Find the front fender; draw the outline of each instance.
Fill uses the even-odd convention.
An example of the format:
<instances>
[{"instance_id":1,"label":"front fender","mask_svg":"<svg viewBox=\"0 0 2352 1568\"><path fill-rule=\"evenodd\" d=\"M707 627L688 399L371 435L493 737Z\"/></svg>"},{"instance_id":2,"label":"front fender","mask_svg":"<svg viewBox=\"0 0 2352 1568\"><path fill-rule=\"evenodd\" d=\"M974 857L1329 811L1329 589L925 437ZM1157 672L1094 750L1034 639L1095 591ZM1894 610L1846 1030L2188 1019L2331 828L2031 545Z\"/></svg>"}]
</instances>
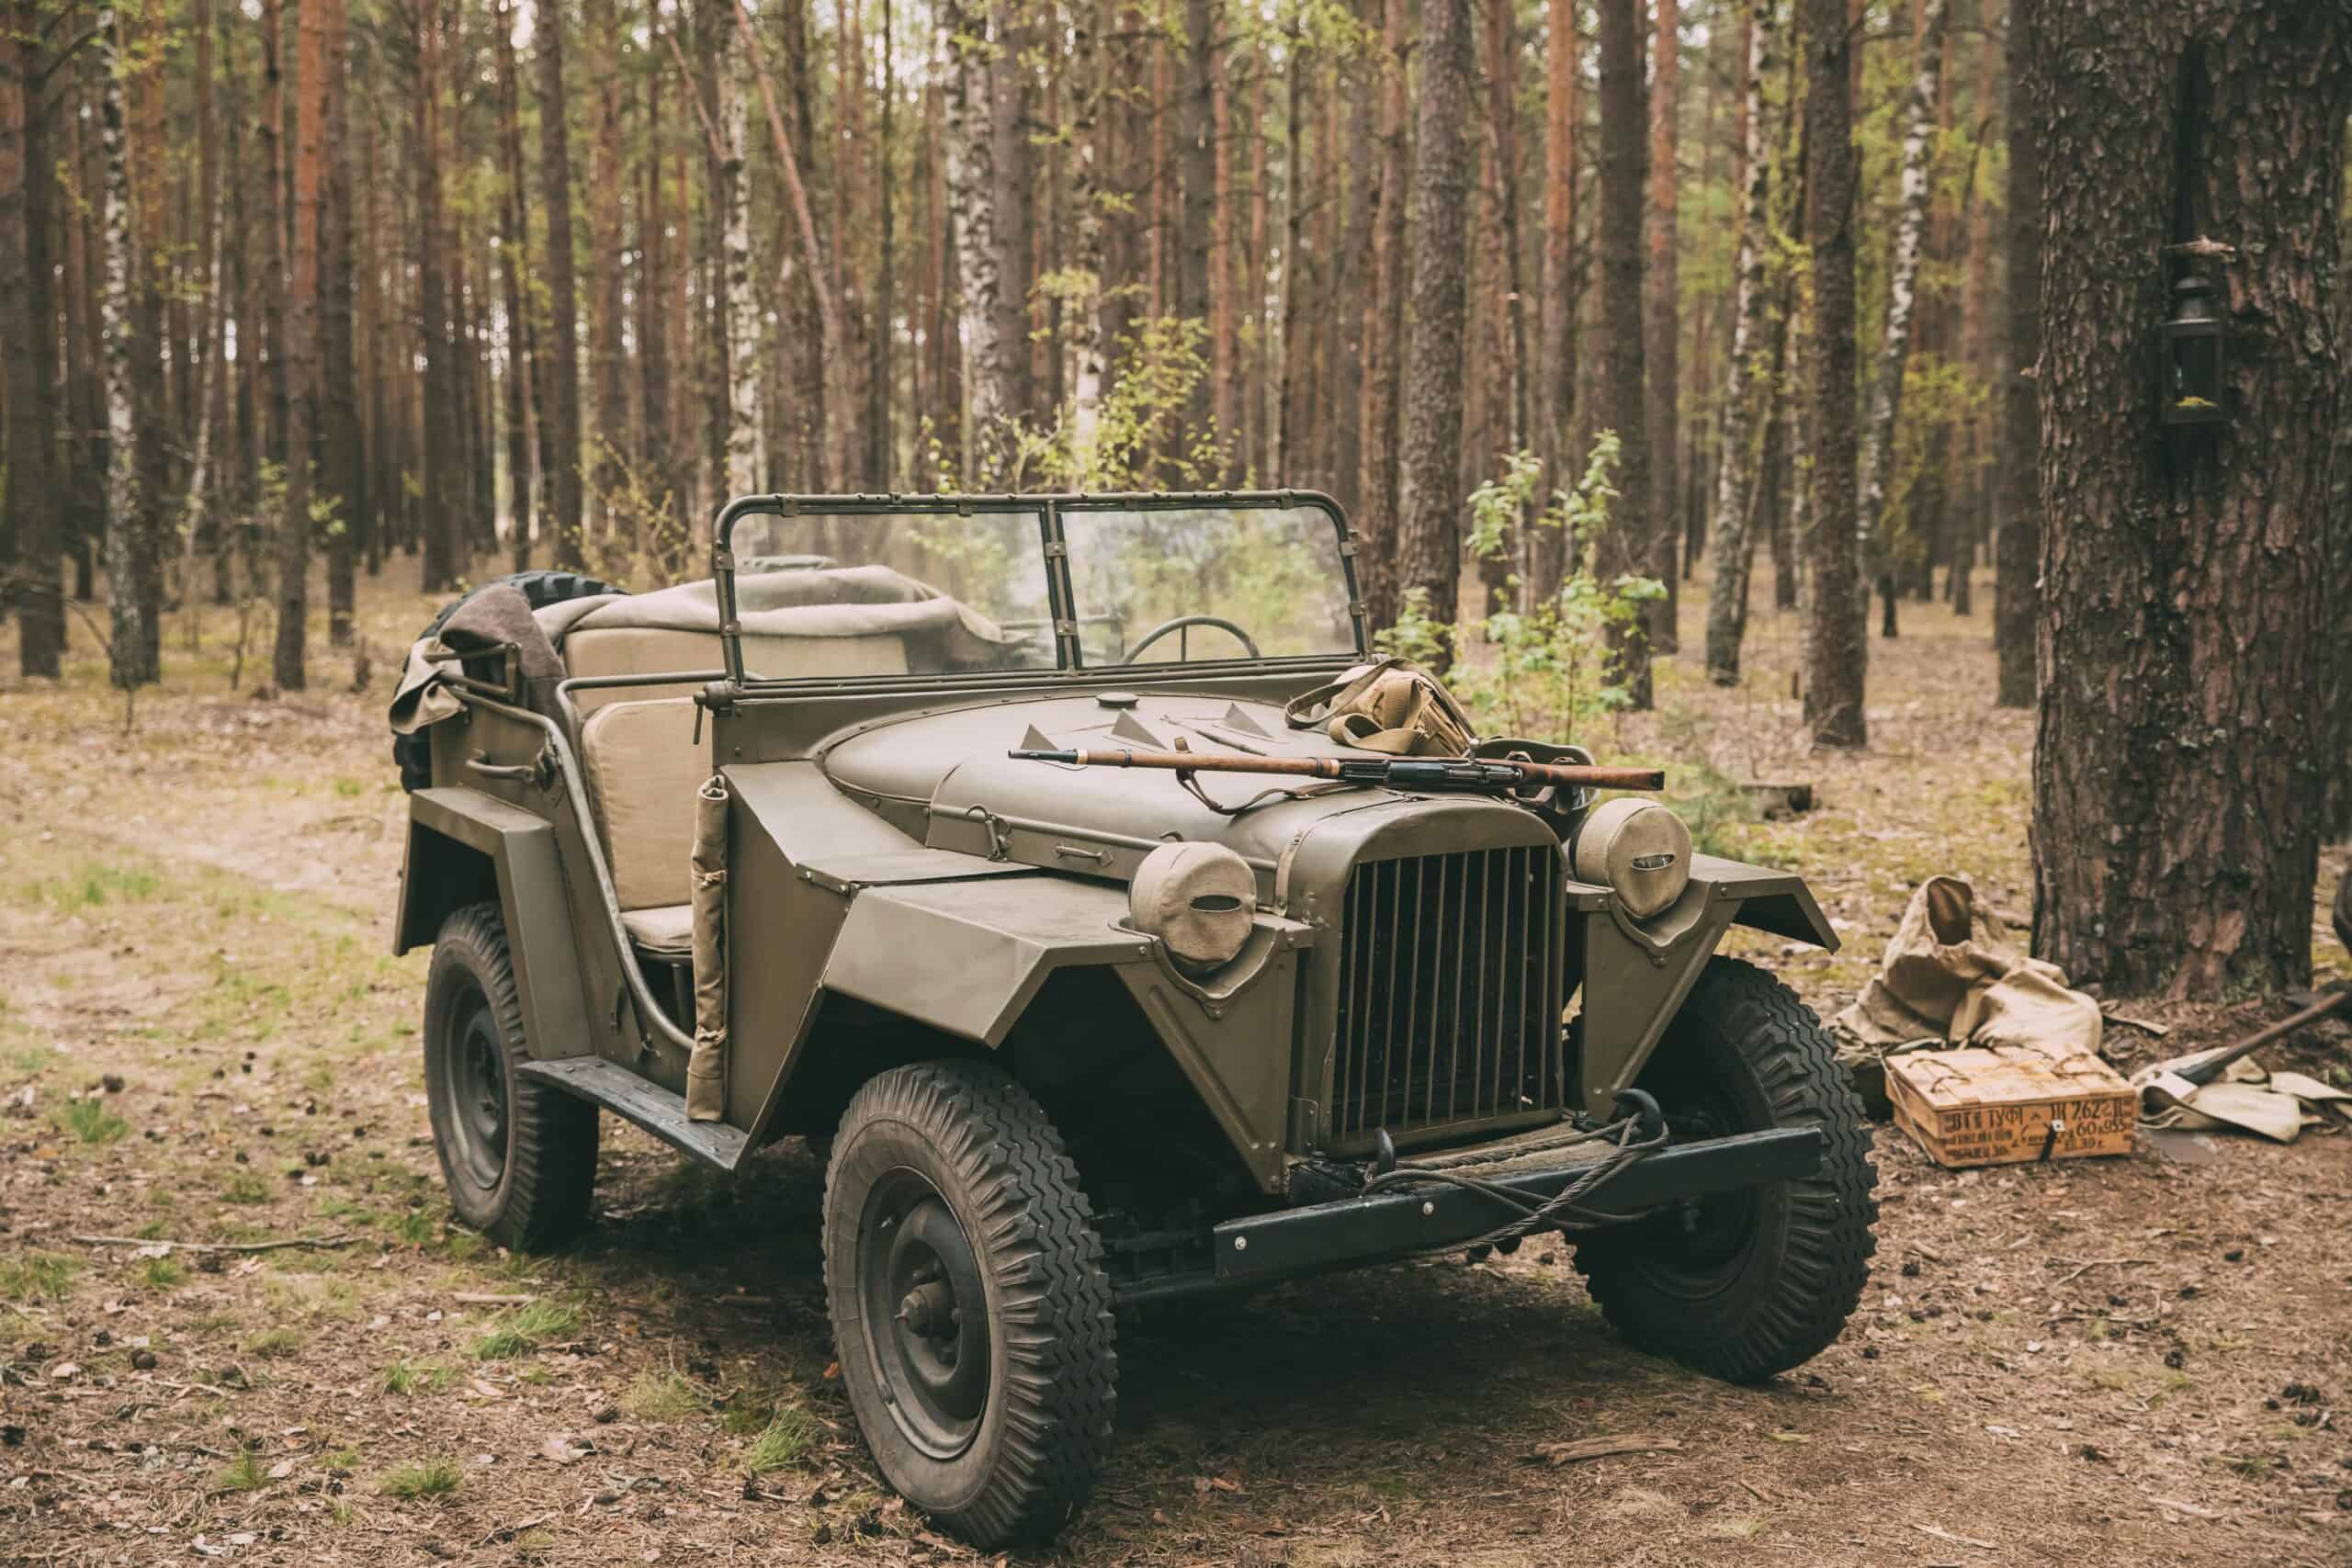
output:
<instances>
[{"instance_id":1,"label":"front fender","mask_svg":"<svg viewBox=\"0 0 2352 1568\"><path fill-rule=\"evenodd\" d=\"M1800 876L1702 853L1692 857L1690 884L1673 906L1647 921L1633 921L1605 889L1583 888L1581 931L1584 990L1579 1086L1584 1110L1598 1116L1610 1113L1617 1093L1635 1081L1669 1021L1730 927L1737 924L1837 951L1840 941Z\"/></svg>"},{"instance_id":2,"label":"front fender","mask_svg":"<svg viewBox=\"0 0 2352 1568\"><path fill-rule=\"evenodd\" d=\"M514 968L526 1042L535 1058L577 1053L592 1036L574 930L553 824L520 807L469 788L456 786L422 789L411 795L410 823L392 944L395 954L433 943L447 916L457 908L495 897L501 908Z\"/></svg>"}]
</instances>

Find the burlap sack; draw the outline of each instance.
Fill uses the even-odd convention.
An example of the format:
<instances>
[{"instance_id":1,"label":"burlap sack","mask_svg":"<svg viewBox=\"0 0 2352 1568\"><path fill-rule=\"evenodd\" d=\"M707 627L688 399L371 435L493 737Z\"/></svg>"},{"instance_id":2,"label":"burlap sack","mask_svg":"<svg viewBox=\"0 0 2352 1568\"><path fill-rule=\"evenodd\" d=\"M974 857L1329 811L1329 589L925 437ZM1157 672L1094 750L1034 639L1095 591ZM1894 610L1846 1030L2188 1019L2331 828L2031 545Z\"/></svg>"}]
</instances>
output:
<instances>
[{"instance_id":1,"label":"burlap sack","mask_svg":"<svg viewBox=\"0 0 2352 1568\"><path fill-rule=\"evenodd\" d=\"M1971 886L1956 877L1936 875L1917 891L1883 959L1881 972L1868 981L1857 1001L1838 1016L1837 1024L1868 1044L1894 1045L1932 1038L1987 1048L2016 1045L2059 1059L2097 1054L2104 1030L2097 1001L2067 987L2058 967L2018 953L1999 920L1975 905Z\"/></svg>"}]
</instances>

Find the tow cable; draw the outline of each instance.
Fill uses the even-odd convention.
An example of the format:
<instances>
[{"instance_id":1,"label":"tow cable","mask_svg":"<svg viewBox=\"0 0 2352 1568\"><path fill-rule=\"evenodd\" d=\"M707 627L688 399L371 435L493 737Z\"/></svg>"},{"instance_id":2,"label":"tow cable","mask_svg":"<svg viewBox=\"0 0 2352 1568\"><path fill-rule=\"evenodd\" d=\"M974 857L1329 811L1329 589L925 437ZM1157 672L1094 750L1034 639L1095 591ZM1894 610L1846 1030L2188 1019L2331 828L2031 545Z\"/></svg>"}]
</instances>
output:
<instances>
[{"instance_id":1,"label":"tow cable","mask_svg":"<svg viewBox=\"0 0 2352 1568\"><path fill-rule=\"evenodd\" d=\"M1516 1240L1545 1230L1577 1231L1613 1226L1657 1213L1655 1208L1626 1215L1602 1215L1584 1206L1585 1201L1637 1162L1665 1146L1670 1134L1656 1100L1645 1091L1628 1089L1618 1093L1613 1108L1624 1113L1616 1121L1592 1128L1553 1130L1503 1145L1411 1160L1396 1160L1385 1147L1381 1168L1364 1183L1364 1195L1422 1182L1438 1182L1485 1195L1518 1212L1518 1217L1482 1235L1414 1252L1413 1257L1445 1256ZM1496 1175L1557 1168L1559 1152L1605 1141L1615 1147L1555 1196L1542 1200L1492 1179Z\"/></svg>"}]
</instances>

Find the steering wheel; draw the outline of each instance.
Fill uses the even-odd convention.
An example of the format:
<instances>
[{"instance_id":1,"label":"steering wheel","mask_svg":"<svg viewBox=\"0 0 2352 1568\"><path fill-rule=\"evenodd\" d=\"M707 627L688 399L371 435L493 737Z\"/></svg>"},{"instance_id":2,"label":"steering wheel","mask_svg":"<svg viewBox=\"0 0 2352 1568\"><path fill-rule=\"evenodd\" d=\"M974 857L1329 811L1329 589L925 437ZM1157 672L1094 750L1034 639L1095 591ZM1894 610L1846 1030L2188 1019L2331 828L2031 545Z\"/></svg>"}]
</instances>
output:
<instances>
[{"instance_id":1,"label":"steering wheel","mask_svg":"<svg viewBox=\"0 0 2352 1568\"><path fill-rule=\"evenodd\" d=\"M1206 615L1188 615L1169 619L1147 630L1121 661L1127 664L1135 663L1150 645L1173 632L1179 632L1194 626L1211 626L1227 633L1240 642L1251 660L1262 657L1255 642L1241 626L1224 617Z\"/></svg>"}]
</instances>

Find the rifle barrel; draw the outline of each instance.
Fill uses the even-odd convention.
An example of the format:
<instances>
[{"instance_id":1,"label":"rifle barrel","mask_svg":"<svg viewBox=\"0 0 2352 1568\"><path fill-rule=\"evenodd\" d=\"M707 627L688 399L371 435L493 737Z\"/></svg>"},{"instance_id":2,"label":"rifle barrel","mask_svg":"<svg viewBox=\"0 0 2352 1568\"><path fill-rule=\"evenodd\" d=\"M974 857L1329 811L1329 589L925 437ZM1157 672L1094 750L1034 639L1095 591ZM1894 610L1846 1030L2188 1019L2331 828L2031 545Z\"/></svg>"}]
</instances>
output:
<instances>
[{"instance_id":1,"label":"rifle barrel","mask_svg":"<svg viewBox=\"0 0 2352 1568\"><path fill-rule=\"evenodd\" d=\"M1416 764L1423 768L1456 764L1514 769L1525 782L1568 786L1653 790L1664 788L1664 770L1589 765L1550 764L1498 759L1418 759L1308 757L1267 757L1222 753L1177 752L1120 749L1053 750L1015 749L1008 754L1017 760L1035 760L1082 766L1109 766L1337 779L1350 776L1354 769L1396 762L1408 778Z\"/></svg>"}]
</instances>

